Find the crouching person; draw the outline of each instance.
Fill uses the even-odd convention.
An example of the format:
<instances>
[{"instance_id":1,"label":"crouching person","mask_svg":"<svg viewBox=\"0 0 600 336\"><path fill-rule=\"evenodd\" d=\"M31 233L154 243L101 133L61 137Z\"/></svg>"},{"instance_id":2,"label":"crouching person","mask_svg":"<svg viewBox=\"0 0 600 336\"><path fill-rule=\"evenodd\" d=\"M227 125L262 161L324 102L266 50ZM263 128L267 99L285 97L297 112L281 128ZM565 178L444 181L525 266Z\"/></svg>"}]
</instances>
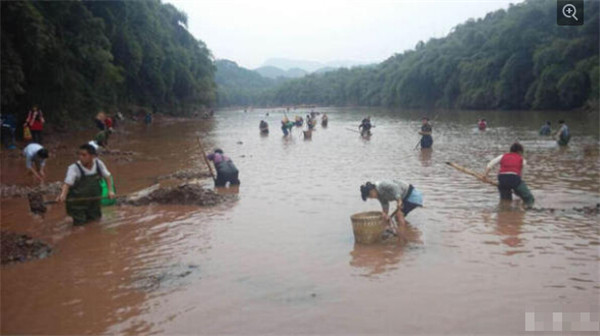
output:
<instances>
[{"instance_id":1,"label":"crouching person","mask_svg":"<svg viewBox=\"0 0 600 336\"><path fill-rule=\"evenodd\" d=\"M225 187L228 181L231 185L236 185L236 186L240 184L239 176L239 172L237 168L233 162L229 157L225 156L223 151L220 149L215 149L213 153L207 155L207 158L213 162L217 171L217 177L215 181L215 187Z\"/></svg>"},{"instance_id":2,"label":"crouching person","mask_svg":"<svg viewBox=\"0 0 600 336\"><path fill-rule=\"evenodd\" d=\"M112 184L111 175L102 161L96 158L96 150L91 144L85 144L79 147L78 154L78 161L68 167L61 193L56 200L59 202L66 202L66 210L68 215L73 218L73 225L82 225L101 218L101 202L102 188L99 181L104 178L108 187L108 197L111 199L115 198Z\"/></svg>"},{"instance_id":3,"label":"crouching person","mask_svg":"<svg viewBox=\"0 0 600 336\"><path fill-rule=\"evenodd\" d=\"M423 197L421 192L412 185L402 181L392 180L372 183L368 181L360 187L361 195L364 202L367 198L378 199L381 204L383 216L385 220L391 223L389 215L389 205L391 201L397 203L396 216L398 227L400 232L396 232L391 226L386 230L386 235L393 234L399 234L404 236L407 226L405 218L415 208L423 206Z\"/></svg>"}]
</instances>

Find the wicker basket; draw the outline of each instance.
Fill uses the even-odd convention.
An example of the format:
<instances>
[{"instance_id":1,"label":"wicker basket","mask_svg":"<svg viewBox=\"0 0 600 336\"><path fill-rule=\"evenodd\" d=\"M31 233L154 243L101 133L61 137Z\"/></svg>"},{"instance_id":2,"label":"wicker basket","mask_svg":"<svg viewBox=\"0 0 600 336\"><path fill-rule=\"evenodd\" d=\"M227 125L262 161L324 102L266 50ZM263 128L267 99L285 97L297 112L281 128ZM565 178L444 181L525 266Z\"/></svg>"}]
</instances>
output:
<instances>
[{"instance_id":1,"label":"wicker basket","mask_svg":"<svg viewBox=\"0 0 600 336\"><path fill-rule=\"evenodd\" d=\"M382 234L386 227L385 222L382 217L382 213L379 211L373 211L371 212L364 212L355 214L351 216L353 230L356 243L365 244L371 244L380 241Z\"/></svg>"},{"instance_id":2,"label":"wicker basket","mask_svg":"<svg viewBox=\"0 0 600 336\"><path fill-rule=\"evenodd\" d=\"M310 139L312 136L312 130L306 130L308 131L303 131L304 135L305 140L306 139Z\"/></svg>"}]
</instances>

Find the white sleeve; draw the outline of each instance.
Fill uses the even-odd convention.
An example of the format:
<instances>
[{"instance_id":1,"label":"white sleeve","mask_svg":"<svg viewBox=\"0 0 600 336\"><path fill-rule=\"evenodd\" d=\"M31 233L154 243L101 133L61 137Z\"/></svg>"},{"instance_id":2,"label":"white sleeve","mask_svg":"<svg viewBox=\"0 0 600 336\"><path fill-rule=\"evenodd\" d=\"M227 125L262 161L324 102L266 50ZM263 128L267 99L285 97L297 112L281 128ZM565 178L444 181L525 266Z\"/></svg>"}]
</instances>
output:
<instances>
[{"instance_id":1,"label":"white sleeve","mask_svg":"<svg viewBox=\"0 0 600 336\"><path fill-rule=\"evenodd\" d=\"M110 177L111 175L110 170L109 172L107 168L105 165L101 160L97 160L97 164L99 165L100 172L103 177L106 178Z\"/></svg>"},{"instance_id":2,"label":"white sleeve","mask_svg":"<svg viewBox=\"0 0 600 336\"><path fill-rule=\"evenodd\" d=\"M504 155L500 155L489 162L487 166L487 169L491 169L495 166L499 164L503 156Z\"/></svg>"},{"instance_id":3,"label":"white sleeve","mask_svg":"<svg viewBox=\"0 0 600 336\"><path fill-rule=\"evenodd\" d=\"M26 168L28 168L28 169L32 168L32 157L30 156L26 153L25 152L26 160Z\"/></svg>"},{"instance_id":4,"label":"white sleeve","mask_svg":"<svg viewBox=\"0 0 600 336\"><path fill-rule=\"evenodd\" d=\"M79 176L80 174L79 170L74 163L68 167L68 168L64 183L70 186L73 186L76 180Z\"/></svg>"}]
</instances>

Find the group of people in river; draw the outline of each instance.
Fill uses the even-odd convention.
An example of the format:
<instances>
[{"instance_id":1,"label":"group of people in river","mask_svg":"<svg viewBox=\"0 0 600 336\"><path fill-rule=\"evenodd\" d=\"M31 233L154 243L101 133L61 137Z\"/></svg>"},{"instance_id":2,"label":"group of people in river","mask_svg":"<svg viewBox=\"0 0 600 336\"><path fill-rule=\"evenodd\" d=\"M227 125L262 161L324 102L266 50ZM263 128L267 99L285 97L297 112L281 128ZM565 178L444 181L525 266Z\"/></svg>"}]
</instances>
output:
<instances>
[{"instance_id":1,"label":"group of people in river","mask_svg":"<svg viewBox=\"0 0 600 336\"><path fill-rule=\"evenodd\" d=\"M321 114L320 112L312 111L304 117L297 115L295 116L293 121L289 119L286 112L281 120L281 129L284 137L291 135L293 127L302 127L306 124L307 128L304 132L304 136L308 138L311 136L312 132L318 123L318 116L321 115L321 123L322 127L328 127L328 115L325 113ZM259 129L262 134L269 134L269 127L267 122L265 119L270 115L267 113L264 120L263 118L259 124Z\"/></svg>"},{"instance_id":2,"label":"group of people in river","mask_svg":"<svg viewBox=\"0 0 600 336\"><path fill-rule=\"evenodd\" d=\"M107 147L109 138L117 124L117 120L124 120L123 116L119 111L111 117L101 110L94 119L94 124L98 131L92 140L79 146L77 152L77 161L69 166L60 193L56 199L57 202L65 202L68 216L72 217L74 225L82 225L101 217L101 204L110 204L115 196L115 188L111 174L106 165L98 157L100 150ZM35 105L28 113L24 125L24 140L28 142L22 151L25 159L25 168L37 183L44 184L46 180L46 162L50 155L48 149L42 145L42 133L45 122L42 111ZM31 133L30 137L27 132Z\"/></svg>"},{"instance_id":3,"label":"group of people in river","mask_svg":"<svg viewBox=\"0 0 600 336\"><path fill-rule=\"evenodd\" d=\"M383 236L398 235L398 229L402 230L406 228L405 217L415 208L423 206L423 194L411 184L398 180L388 180L377 182L367 182L360 187L361 198L365 201L369 199L378 199L381 205L383 217L389 224ZM523 156L525 149L520 143L514 142L508 152L493 159L487 164L483 177L487 180L490 172L498 165L499 169L497 176L500 200L512 200L513 193L521 198L526 209L533 206L535 198L522 178L523 169L526 165L526 161ZM423 117L421 127L418 133L421 137L419 144L423 150L429 150L433 144L433 128L428 117ZM555 132L554 137L559 146L565 146L569 143L570 135L569 129L563 120L559 120L559 129ZM371 135L370 131L372 127L370 117L365 117L359 126L362 136ZM395 228L390 220L389 209L390 202L396 202L397 208L393 213L398 224L398 228ZM543 136L552 135L551 122L547 120L538 133ZM479 119L476 127L481 131L485 131L488 125L486 119Z\"/></svg>"},{"instance_id":4,"label":"group of people in river","mask_svg":"<svg viewBox=\"0 0 600 336\"><path fill-rule=\"evenodd\" d=\"M99 131L93 140L80 146L77 153L78 161L69 166L57 201L66 203L67 214L73 218L74 225L81 225L101 217L101 200L115 198L115 190L110 171L98 157L99 149L107 146L109 137L116 125L116 121L124 118L118 113L114 117L109 117L103 112L99 112L95 119L95 124ZM368 181L360 187L361 198L366 201L368 199L378 199L381 205L383 216L387 221L393 216L401 228L406 226L405 217L415 208L423 206L423 193L411 184L400 180L391 179L377 182ZM508 152L495 158L488 163L483 175L485 179L496 166L500 166L497 177L500 199L511 200L513 193L521 198L526 208L532 206L536 200L522 178L522 173L527 161L523 158L524 148L520 143L514 142ZM48 151L41 143L41 132L45 121L40 109L33 107L27 116L25 126L30 127L32 132L32 141L23 150L26 168L37 182L44 183L46 177L45 168L49 155ZM213 163L218 173L214 181L215 187L234 186L240 186L239 171L231 159L220 149L216 149L205 156ZM293 122L285 115L281 122L281 129L286 137L294 127L302 127L305 123L309 132L316 126L318 113L313 111L304 118L296 116ZM433 127L428 117L422 117L419 133L421 138L418 144L424 151L433 147ZM563 120L558 120L559 127L553 135L560 146L568 145L571 136L568 127ZM371 116L366 116L357 127L362 136L369 137L374 126L371 122ZM552 136L551 122L547 121L539 130L541 136ZM483 132L488 127L486 119L480 119L477 123L477 128ZM259 126L261 132L268 132L268 123L262 119ZM390 223L385 234L394 235L398 232ZM328 115L324 112L321 117L322 126L326 126L328 122ZM388 214L391 201L398 206L392 215Z\"/></svg>"}]
</instances>

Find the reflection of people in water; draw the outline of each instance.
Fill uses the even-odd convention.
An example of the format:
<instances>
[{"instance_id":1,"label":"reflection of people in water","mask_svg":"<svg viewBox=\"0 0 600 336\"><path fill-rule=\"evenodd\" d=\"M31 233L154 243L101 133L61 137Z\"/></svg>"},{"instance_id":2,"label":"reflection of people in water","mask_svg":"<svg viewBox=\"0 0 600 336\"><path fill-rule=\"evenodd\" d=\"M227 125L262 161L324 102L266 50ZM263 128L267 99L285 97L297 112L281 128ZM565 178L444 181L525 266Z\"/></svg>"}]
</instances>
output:
<instances>
[{"instance_id":1,"label":"reflection of people in water","mask_svg":"<svg viewBox=\"0 0 600 336\"><path fill-rule=\"evenodd\" d=\"M501 204L498 214L497 214L495 234L503 237L502 242L509 247L517 247L522 246L522 239L519 237L523 223L525 212L518 209L513 209L509 203L507 204ZM507 253L511 253L511 251L507 251Z\"/></svg>"},{"instance_id":2,"label":"reflection of people in water","mask_svg":"<svg viewBox=\"0 0 600 336\"><path fill-rule=\"evenodd\" d=\"M432 148L422 148L419 157L419 159L423 167L427 167L431 166L432 150Z\"/></svg>"},{"instance_id":3,"label":"reflection of people in water","mask_svg":"<svg viewBox=\"0 0 600 336\"><path fill-rule=\"evenodd\" d=\"M395 269L402 259L407 243L422 243L420 239L420 233L416 228L409 227L406 233L406 238L399 243L391 242L387 244L364 245L360 244L355 244L353 249L350 253L351 257L350 264L351 266L365 270L364 276L373 276L385 273L386 272Z\"/></svg>"}]
</instances>

